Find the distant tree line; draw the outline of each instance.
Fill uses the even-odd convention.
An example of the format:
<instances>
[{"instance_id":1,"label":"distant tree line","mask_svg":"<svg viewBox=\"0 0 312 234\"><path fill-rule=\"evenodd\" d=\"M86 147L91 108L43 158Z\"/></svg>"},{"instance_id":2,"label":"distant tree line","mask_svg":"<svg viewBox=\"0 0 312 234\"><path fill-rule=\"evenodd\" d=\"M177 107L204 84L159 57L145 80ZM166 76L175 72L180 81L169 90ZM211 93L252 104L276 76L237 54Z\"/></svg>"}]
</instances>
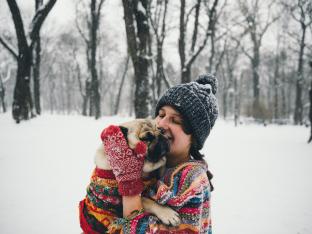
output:
<instances>
[{"instance_id":1,"label":"distant tree line","mask_svg":"<svg viewBox=\"0 0 312 234\"><path fill-rule=\"evenodd\" d=\"M255 121L281 123L308 124L310 102L309 89L312 78L312 68L308 66L312 58L312 3L308 0L270 0L266 1L254 0L193 0L189 1L147 0L122 0L116 7L122 8L124 25L114 25L120 31L125 31L125 51L121 51L115 41L109 35L108 31L109 22L103 20L105 9L110 2L106 0L88 0L78 1L75 6L75 21L56 38L48 33L40 34L47 16L55 4L57 0L35 0L34 16L31 22L30 30L25 30L24 22L19 8L15 0L6 0L13 20L8 19L9 24L14 24L15 33L8 31L0 32L0 50L8 52L0 54L0 110L6 113L8 103L12 102L12 116L18 122L41 114L42 110L54 113L77 113L98 118L103 115L124 114L142 117L152 115L157 100L168 87L180 83L192 81L198 74L208 72L216 75L219 82L218 97L221 115L225 118L232 118L237 125L241 121L241 116L250 117ZM179 59L178 66L171 61L166 50L175 46L176 55Z\"/></svg>"}]
</instances>

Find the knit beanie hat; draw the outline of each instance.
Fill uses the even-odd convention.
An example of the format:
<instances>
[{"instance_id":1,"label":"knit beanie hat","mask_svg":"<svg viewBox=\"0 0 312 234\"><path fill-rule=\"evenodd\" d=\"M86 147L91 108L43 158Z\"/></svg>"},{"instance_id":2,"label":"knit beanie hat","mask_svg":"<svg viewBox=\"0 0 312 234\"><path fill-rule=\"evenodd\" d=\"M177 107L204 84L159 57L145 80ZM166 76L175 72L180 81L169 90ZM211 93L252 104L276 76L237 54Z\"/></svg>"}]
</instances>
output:
<instances>
[{"instance_id":1,"label":"knit beanie hat","mask_svg":"<svg viewBox=\"0 0 312 234\"><path fill-rule=\"evenodd\" d=\"M191 129L191 133L196 141L196 145L197 150L202 149L204 143L210 132L217 118L218 114L218 109L217 100L215 96L217 89L217 80L214 76L210 74L200 75L197 80L188 83L180 84L176 86L169 88L163 95L158 102L156 108L155 113L156 117L161 107L168 105L174 107L183 117L184 121L188 123Z\"/></svg>"}]
</instances>

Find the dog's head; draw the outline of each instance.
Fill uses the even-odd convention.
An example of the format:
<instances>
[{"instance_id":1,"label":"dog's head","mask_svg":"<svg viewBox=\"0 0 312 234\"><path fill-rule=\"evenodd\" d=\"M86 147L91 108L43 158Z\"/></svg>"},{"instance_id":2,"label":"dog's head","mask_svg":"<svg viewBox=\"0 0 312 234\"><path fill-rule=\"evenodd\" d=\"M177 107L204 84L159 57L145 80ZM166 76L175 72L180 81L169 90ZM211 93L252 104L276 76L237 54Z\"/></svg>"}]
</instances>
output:
<instances>
[{"instance_id":1,"label":"dog's head","mask_svg":"<svg viewBox=\"0 0 312 234\"><path fill-rule=\"evenodd\" d=\"M148 148L148 153L146 157L146 160L154 163L157 162L164 156L169 152L170 148L169 141L156 126L156 124L154 120L146 119L142 120L137 120L142 122L132 124L130 127L120 126L121 130L128 141L130 141L129 136L135 134L136 138L146 143Z\"/></svg>"},{"instance_id":2,"label":"dog's head","mask_svg":"<svg viewBox=\"0 0 312 234\"><path fill-rule=\"evenodd\" d=\"M158 130L154 132L148 132L141 138L140 139L148 144L148 153L145 159L151 162L157 162L164 156L169 152L170 148L169 144L169 140Z\"/></svg>"}]
</instances>

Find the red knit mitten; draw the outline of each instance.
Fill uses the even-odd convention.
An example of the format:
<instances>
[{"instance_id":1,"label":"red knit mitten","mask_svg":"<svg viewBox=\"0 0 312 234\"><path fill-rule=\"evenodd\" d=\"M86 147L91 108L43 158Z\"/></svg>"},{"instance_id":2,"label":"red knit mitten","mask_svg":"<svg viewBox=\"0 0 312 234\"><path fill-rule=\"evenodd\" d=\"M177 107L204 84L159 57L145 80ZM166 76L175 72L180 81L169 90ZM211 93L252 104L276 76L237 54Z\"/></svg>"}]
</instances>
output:
<instances>
[{"instance_id":1,"label":"red knit mitten","mask_svg":"<svg viewBox=\"0 0 312 234\"><path fill-rule=\"evenodd\" d=\"M125 138L121 130L118 126L111 125L102 131L101 138L104 144L104 148L108 158L108 160L118 183L118 190L121 195L126 196L135 195L141 193L143 190L143 183L141 178L142 174L142 170L146 153L147 151L147 147L145 143L140 141L136 146L134 150L129 147Z\"/></svg>"}]
</instances>

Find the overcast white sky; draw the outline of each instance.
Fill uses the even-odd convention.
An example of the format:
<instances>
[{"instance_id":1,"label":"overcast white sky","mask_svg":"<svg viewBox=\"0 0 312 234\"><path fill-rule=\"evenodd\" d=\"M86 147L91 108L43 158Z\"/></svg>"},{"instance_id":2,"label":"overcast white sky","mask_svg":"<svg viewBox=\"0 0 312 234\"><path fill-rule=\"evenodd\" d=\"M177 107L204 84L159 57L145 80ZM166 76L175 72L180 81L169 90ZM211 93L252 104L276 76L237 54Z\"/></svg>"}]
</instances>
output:
<instances>
[{"instance_id":1,"label":"overcast white sky","mask_svg":"<svg viewBox=\"0 0 312 234\"><path fill-rule=\"evenodd\" d=\"M70 21L74 18L75 8L75 3L79 0L58 0L55 5L53 9L48 16L47 20L57 22L55 23L62 24L60 25L65 24L69 21ZM17 0L17 3L24 18L26 12L33 14L35 1L26 0ZM1 19L6 18L7 18L8 14L7 13L9 12L8 7L6 0L0 0L0 7Z\"/></svg>"}]
</instances>

